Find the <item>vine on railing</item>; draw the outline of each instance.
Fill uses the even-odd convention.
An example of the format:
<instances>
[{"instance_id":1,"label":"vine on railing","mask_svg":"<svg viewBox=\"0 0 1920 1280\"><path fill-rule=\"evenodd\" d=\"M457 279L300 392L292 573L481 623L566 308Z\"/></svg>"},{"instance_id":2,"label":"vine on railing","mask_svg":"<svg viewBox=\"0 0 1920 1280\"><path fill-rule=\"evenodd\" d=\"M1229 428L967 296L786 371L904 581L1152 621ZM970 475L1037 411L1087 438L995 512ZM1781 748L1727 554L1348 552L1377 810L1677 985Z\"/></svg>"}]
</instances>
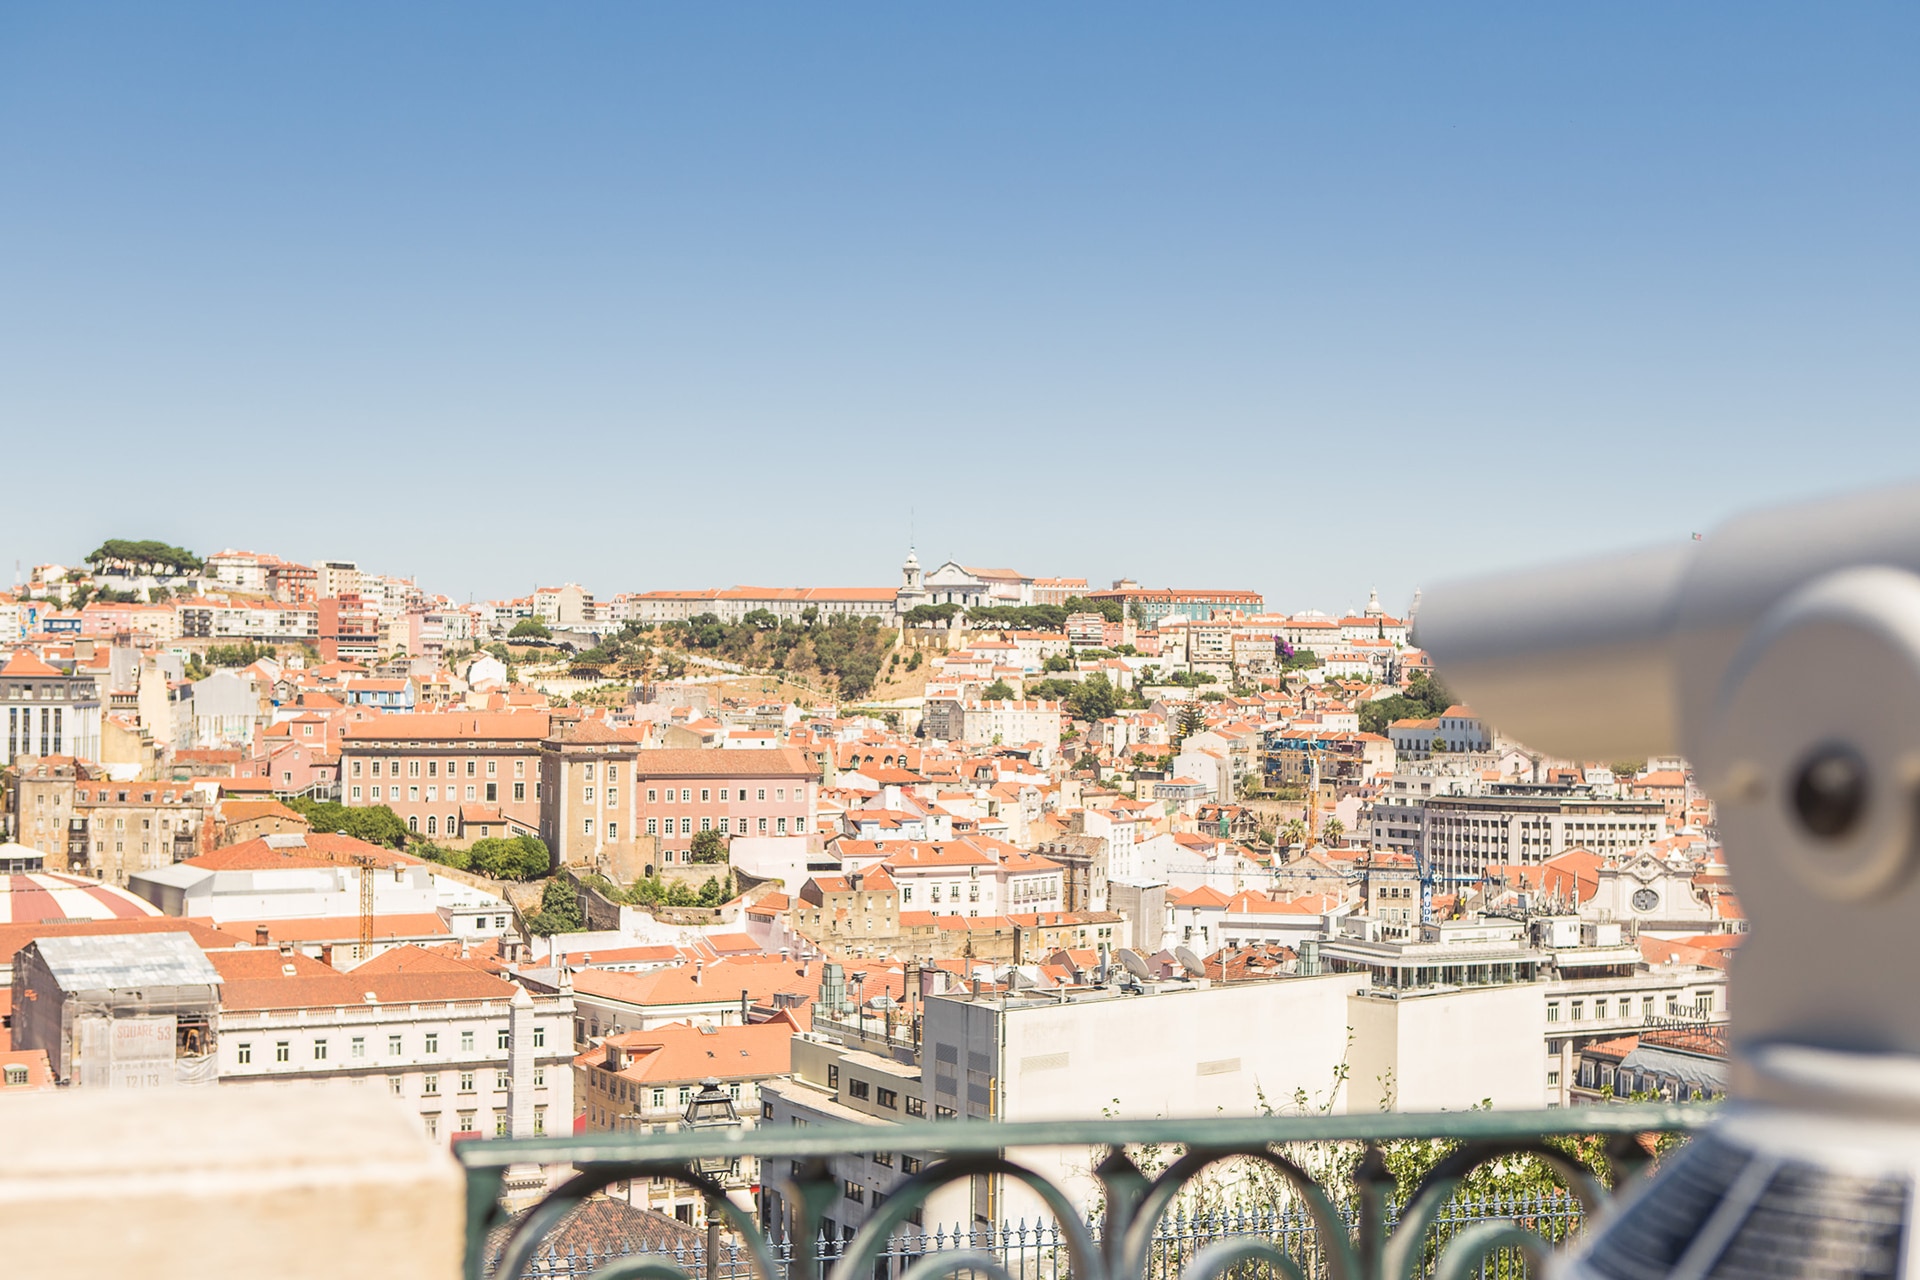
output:
<instances>
[{"instance_id":1,"label":"vine on railing","mask_svg":"<svg viewBox=\"0 0 1920 1280\"><path fill-rule=\"evenodd\" d=\"M939 1280L962 1275L983 1280L1199 1280L1260 1274L1291 1280L1457 1280L1476 1274L1512 1280L1541 1263L1604 1198L1632 1178L1649 1159L1642 1135L1691 1131L1711 1115L1706 1108L1627 1106L1533 1113L1488 1112L1019 1124L952 1122L875 1128L867 1125L469 1142L457 1150L469 1179L468 1279L577 1276L577 1254L564 1270L542 1241L582 1200L618 1182L666 1178L697 1191L728 1237L715 1252L635 1253L590 1259L592 1280L744 1280L748 1271L758 1280ZM937 1190L980 1177L1021 1183L1046 1207L1051 1221L1018 1234L1018 1247L992 1231L928 1235L913 1222ZM923 1169L899 1182L848 1240L822 1230L842 1188L828 1160L875 1148L928 1153ZM748 1156L794 1173L773 1183L792 1218L765 1231L698 1162ZM1278 1202L1255 1211L1187 1213L1182 1194L1229 1161L1265 1170L1283 1190ZM1091 1221L1061 1186L1005 1153L1032 1148L1080 1146L1099 1149L1099 1210ZM498 1198L511 1165L569 1165L576 1171L489 1248L486 1237L506 1220ZM1540 1162L1564 1190L1516 1197L1461 1196L1474 1170L1523 1158ZM1405 1186L1382 1147L1406 1139L1448 1144ZM1335 1143L1358 1148L1342 1187L1328 1185L1326 1161L1310 1172L1294 1155ZM1180 1152L1163 1169L1144 1171L1132 1152L1159 1148ZM1463 1215L1464 1202L1497 1212ZM1555 1136L1578 1136L1583 1144L1549 1143Z\"/></svg>"}]
</instances>

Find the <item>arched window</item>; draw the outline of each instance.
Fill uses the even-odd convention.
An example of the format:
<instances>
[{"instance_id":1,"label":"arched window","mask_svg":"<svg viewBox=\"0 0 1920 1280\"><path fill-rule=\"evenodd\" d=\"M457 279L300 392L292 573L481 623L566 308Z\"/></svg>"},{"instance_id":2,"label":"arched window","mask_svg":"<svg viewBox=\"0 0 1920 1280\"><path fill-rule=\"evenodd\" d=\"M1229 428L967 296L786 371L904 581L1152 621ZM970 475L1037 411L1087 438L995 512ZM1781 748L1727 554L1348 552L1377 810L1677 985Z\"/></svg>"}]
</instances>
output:
<instances>
[{"instance_id":1,"label":"arched window","mask_svg":"<svg viewBox=\"0 0 1920 1280\"><path fill-rule=\"evenodd\" d=\"M417 833L419 830L418 815L409 815L408 820L408 827L410 831Z\"/></svg>"},{"instance_id":2,"label":"arched window","mask_svg":"<svg viewBox=\"0 0 1920 1280\"><path fill-rule=\"evenodd\" d=\"M450 836L455 835L458 831L456 815L451 813L446 816L445 823L445 833Z\"/></svg>"},{"instance_id":3,"label":"arched window","mask_svg":"<svg viewBox=\"0 0 1920 1280\"><path fill-rule=\"evenodd\" d=\"M437 818L433 815L429 815L427 819L427 834L432 835L437 833Z\"/></svg>"}]
</instances>

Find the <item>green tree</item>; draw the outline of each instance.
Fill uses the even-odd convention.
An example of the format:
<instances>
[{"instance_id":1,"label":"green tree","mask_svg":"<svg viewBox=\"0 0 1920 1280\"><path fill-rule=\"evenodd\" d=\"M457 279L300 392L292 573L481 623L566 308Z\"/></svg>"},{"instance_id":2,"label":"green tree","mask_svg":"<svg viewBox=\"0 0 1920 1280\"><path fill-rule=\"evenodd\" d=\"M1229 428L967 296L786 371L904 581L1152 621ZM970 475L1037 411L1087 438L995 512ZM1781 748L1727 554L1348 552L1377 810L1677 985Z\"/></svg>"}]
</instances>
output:
<instances>
[{"instance_id":1,"label":"green tree","mask_svg":"<svg viewBox=\"0 0 1920 1280\"><path fill-rule=\"evenodd\" d=\"M1096 600L1078 596L1066 599L1063 609L1064 614L1087 613L1098 613L1108 622L1117 623L1123 622L1123 606L1119 600L1105 598Z\"/></svg>"},{"instance_id":2,"label":"green tree","mask_svg":"<svg viewBox=\"0 0 1920 1280\"><path fill-rule=\"evenodd\" d=\"M1010 700L1014 698L1014 691L1003 679L997 679L982 691L981 697L986 700Z\"/></svg>"},{"instance_id":3,"label":"green tree","mask_svg":"<svg viewBox=\"0 0 1920 1280\"><path fill-rule=\"evenodd\" d=\"M562 877L557 876L548 880L543 888L540 908L526 919L529 932L542 936L584 931L587 926L572 885Z\"/></svg>"},{"instance_id":4,"label":"green tree","mask_svg":"<svg viewBox=\"0 0 1920 1280\"><path fill-rule=\"evenodd\" d=\"M921 605L913 607L904 616L905 625L916 627L931 627L947 625L955 614L960 611L960 606L952 602L935 605Z\"/></svg>"},{"instance_id":5,"label":"green tree","mask_svg":"<svg viewBox=\"0 0 1920 1280\"><path fill-rule=\"evenodd\" d=\"M1442 737L1436 735L1433 739L1430 745L1430 750L1434 755L1446 753L1449 749L1446 740Z\"/></svg>"},{"instance_id":6,"label":"green tree","mask_svg":"<svg viewBox=\"0 0 1920 1280\"><path fill-rule=\"evenodd\" d=\"M1326 843L1330 845L1340 845L1345 832L1345 825L1338 817L1328 819L1324 825L1323 830Z\"/></svg>"},{"instance_id":7,"label":"green tree","mask_svg":"<svg viewBox=\"0 0 1920 1280\"><path fill-rule=\"evenodd\" d=\"M1043 672L1071 672L1074 668L1074 661L1069 657L1060 653L1047 657L1043 664Z\"/></svg>"},{"instance_id":8,"label":"green tree","mask_svg":"<svg viewBox=\"0 0 1920 1280\"><path fill-rule=\"evenodd\" d=\"M511 837L476 840L469 853L473 870L498 879L529 881L548 875L552 869L550 852L544 842L532 835L522 834Z\"/></svg>"},{"instance_id":9,"label":"green tree","mask_svg":"<svg viewBox=\"0 0 1920 1280\"><path fill-rule=\"evenodd\" d=\"M1303 844L1307 836L1307 828L1305 822L1299 818L1288 819L1281 827L1279 834L1282 842L1290 846Z\"/></svg>"},{"instance_id":10,"label":"green tree","mask_svg":"<svg viewBox=\"0 0 1920 1280\"><path fill-rule=\"evenodd\" d=\"M203 566L202 559L186 549L155 540L108 539L86 557L86 563L98 570L109 566L126 568L141 573L156 573L182 574L198 572Z\"/></svg>"},{"instance_id":11,"label":"green tree","mask_svg":"<svg viewBox=\"0 0 1920 1280\"><path fill-rule=\"evenodd\" d=\"M1104 673L1095 672L1076 684L1066 699L1069 710L1075 718L1092 722L1107 718L1114 713L1117 703L1116 692Z\"/></svg>"},{"instance_id":12,"label":"green tree","mask_svg":"<svg viewBox=\"0 0 1920 1280\"><path fill-rule=\"evenodd\" d=\"M365 842L395 849L404 848L411 834L402 820L387 806L348 807L334 801L319 801L306 797L292 797L283 802L307 820L313 831L321 833L342 833Z\"/></svg>"},{"instance_id":13,"label":"green tree","mask_svg":"<svg viewBox=\"0 0 1920 1280\"><path fill-rule=\"evenodd\" d=\"M551 639L553 634L541 619L528 617L518 620L508 633L509 639L524 638Z\"/></svg>"},{"instance_id":14,"label":"green tree","mask_svg":"<svg viewBox=\"0 0 1920 1280\"><path fill-rule=\"evenodd\" d=\"M694 834L689 853L690 860L696 863L726 863L728 859L728 842L718 831L703 830Z\"/></svg>"}]
</instances>

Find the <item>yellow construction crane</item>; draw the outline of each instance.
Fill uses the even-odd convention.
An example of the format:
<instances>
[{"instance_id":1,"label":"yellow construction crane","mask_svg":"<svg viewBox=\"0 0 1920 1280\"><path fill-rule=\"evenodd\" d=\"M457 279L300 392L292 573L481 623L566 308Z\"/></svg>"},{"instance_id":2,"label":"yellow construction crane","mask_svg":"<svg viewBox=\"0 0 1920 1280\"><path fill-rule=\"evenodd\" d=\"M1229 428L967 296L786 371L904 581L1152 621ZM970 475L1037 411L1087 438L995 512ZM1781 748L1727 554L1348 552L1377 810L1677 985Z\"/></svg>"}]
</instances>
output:
<instances>
[{"instance_id":1,"label":"yellow construction crane","mask_svg":"<svg viewBox=\"0 0 1920 1280\"><path fill-rule=\"evenodd\" d=\"M373 857L364 854L354 856L353 862L359 869L359 941L356 951L356 960L363 961L371 957L374 922L374 871L377 865Z\"/></svg>"}]
</instances>

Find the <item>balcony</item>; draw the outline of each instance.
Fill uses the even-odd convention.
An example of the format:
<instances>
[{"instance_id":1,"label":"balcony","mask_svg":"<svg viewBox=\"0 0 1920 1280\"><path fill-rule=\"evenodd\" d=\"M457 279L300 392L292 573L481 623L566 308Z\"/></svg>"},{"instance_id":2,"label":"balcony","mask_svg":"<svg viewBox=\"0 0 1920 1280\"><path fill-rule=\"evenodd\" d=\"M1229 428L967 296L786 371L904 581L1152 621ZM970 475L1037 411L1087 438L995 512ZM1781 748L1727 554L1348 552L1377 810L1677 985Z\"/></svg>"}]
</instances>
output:
<instances>
[{"instance_id":1,"label":"balcony","mask_svg":"<svg viewBox=\"0 0 1920 1280\"><path fill-rule=\"evenodd\" d=\"M1198 1280L1219 1275L1297 1280L1514 1280L1538 1270L1608 1196L1643 1170L1650 1135L1684 1135L1712 1118L1711 1107L1622 1106L1525 1113L1479 1112L999 1124L980 1121L856 1124L458 1141L453 1153L421 1136L418 1119L381 1090L282 1083L168 1090L50 1089L0 1099L10 1158L0 1170L0 1231L10 1274L84 1279L136 1273L151 1280L225 1280L251 1276L477 1279L496 1276L752 1280L859 1280L968 1274L993 1280ZM634 1179L676 1181L709 1206L703 1225L627 1210L652 1226L587 1245L565 1239L576 1208L621 1208L595 1194ZM847 1165L892 1151L889 1190L852 1204ZM1046 1210L1005 1219L975 1214L979 1195L1028 1194ZM757 1168L767 1181L757 1202L745 1185ZM1207 1180L1220 1169L1253 1170L1230 1183ZM1075 1180L1094 1188L1091 1201L1076 1199Z\"/></svg>"},{"instance_id":2,"label":"balcony","mask_svg":"<svg viewBox=\"0 0 1920 1280\"><path fill-rule=\"evenodd\" d=\"M1003 1280L1202 1278L1231 1273L1301 1280L1373 1280L1534 1275L1604 1201L1644 1170L1656 1138L1672 1142L1712 1117L1710 1108L1632 1105L1578 1110L1002 1123L948 1121L643 1135L610 1134L463 1143L455 1152L466 1173L467 1277L705 1276L710 1280L859 1280L972 1274ZM706 1233L671 1244L625 1239L585 1246L547 1235L598 1192L632 1181L661 1177L694 1190L709 1206ZM918 1157L918 1171L856 1196L849 1166L861 1167L876 1150ZM525 1212L507 1215L502 1192L537 1168L572 1171ZM742 1160L765 1173L757 1204L743 1207L714 1170ZM1013 1189L1043 1211L1005 1219L983 1213Z\"/></svg>"}]
</instances>

